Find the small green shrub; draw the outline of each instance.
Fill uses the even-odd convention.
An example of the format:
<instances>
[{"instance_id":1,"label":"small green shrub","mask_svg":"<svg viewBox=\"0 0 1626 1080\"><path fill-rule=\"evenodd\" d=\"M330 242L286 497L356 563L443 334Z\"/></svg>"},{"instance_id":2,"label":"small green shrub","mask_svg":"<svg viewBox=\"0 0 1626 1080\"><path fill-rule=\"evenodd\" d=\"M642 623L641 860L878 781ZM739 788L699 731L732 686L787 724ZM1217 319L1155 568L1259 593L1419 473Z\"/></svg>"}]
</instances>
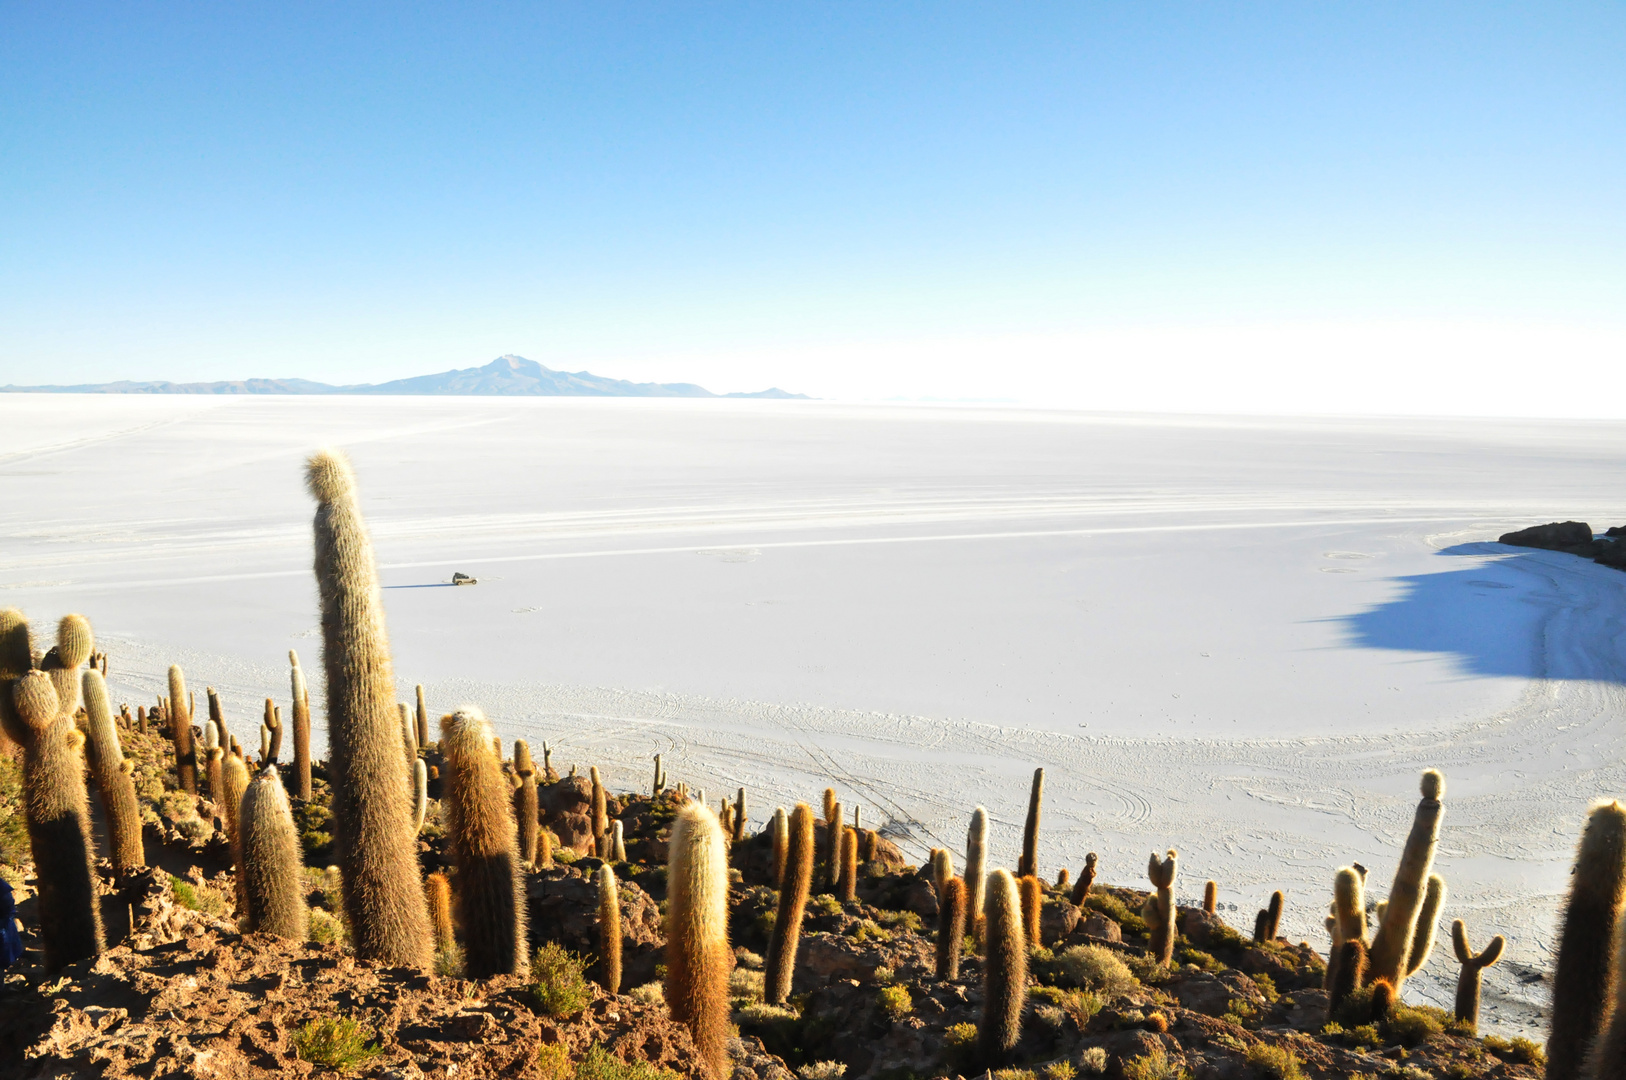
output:
<instances>
[{"instance_id":1,"label":"small green shrub","mask_svg":"<svg viewBox=\"0 0 1626 1080\"><path fill-rule=\"evenodd\" d=\"M843 909L839 901L832 895L827 893L816 896L809 902L809 906L815 914L829 916L842 914Z\"/></svg>"},{"instance_id":2,"label":"small green shrub","mask_svg":"<svg viewBox=\"0 0 1626 1080\"><path fill-rule=\"evenodd\" d=\"M624 1062L598 1044L594 1044L576 1068L573 1080L680 1080L679 1074L668 1068L654 1066L646 1062Z\"/></svg>"},{"instance_id":3,"label":"small green shrub","mask_svg":"<svg viewBox=\"0 0 1626 1080\"><path fill-rule=\"evenodd\" d=\"M312 942L321 945L338 943L342 945L348 942L347 929L341 918L318 906L309 911L309 935Z\"/></svg>"},{"instance_id":4,"label":"small green shrub","mask_svg":"<svg viewBox=\"0 0 1626 1080\"><path fill-rule=\"evenodd\" d=\"M1487 1036L1483 1041L1484 1048L1509 1063L1526 1064L1537 1066L1545 1066L1544 1048L1524 1037L1517 1037L1510 1040L1495 1036Z\"/></svg>"},{"instance_id":5,"label":"small green shrub","mask_svg":"<svg viewBox=\"0 0 1626 1080\"><path fill-rule=\"evenodd\" d=\"M729 976L729 995L732 1000L748 1002L760 1001L764 994L764 972L737 967Z\"/></svg>"},{"instance_id":6,"label":"small green shrub","mask_svg":"<svg viewBox=\"0 0 1626 1080\"><path fill-rule=\"evenodd\" d=\"M220 892L208 886L195 886L179 877L171 876L170 881L172 893L177 904L186 908L219 917L224 916L226 909L225 898Z\"/></svg>"},{"instance_id":7,"label":"small green shrub","mask_svg":"<svg viewBox=\"0 0 1626 1080\"><path fill-rule=\"evenodd\" d=\"M308 1021L293 1038L293 1046L298 1057L302 1060L342 1072L370 1060L381 1052L372 1030L352 1019L341 1017L328 1017Z\"/></svg>"},{"instance_id":8,"label":"small green shrub","mask_svg":"<svg viewBox=\"0 0 1626 1080\"><path fill-rule=\"evenodd\" d=\"M1255 1071L1257 1075L1272 1080L1302 1080L1303 1075L1298 1057L1290 1050L1279 1046L1269 1046L1261 1043L1249 1048L1246 1061Z\"/></svg>"},{"instance_id":9,"label":"small green shrub","mask_svg":"<svg viewBox=\"0 0 1626 1080\"><path fill-rule=\"evenodd\" d=\"M1054 958L1049 966L1059 984L1095 991L1109 999L1131 992L1137 985L1137 979L1118 954L1102 946L1082 945L1069 948Z\"/></svg>"},{"instance_id":10,"label":"small green shrub","mask_svg":"<svg viewBox=\"0 0 1626 1080\"><path fill-rule=\"evenodd\" d=\"M544 1015L557 1017L573 1015L585 1007L593 996L584 975L588 961L569 952L555 942L549 942L537 949L532 962L532 983L530 989L539 1011Z\"/></svg>"},{"instance_id":11,"label":"small green shrub","mask_svg":"<svg viewBox=\"0 0 1626 1080\"><path fill-rule=\"evenodd\" d=\"M919 915L912 911L881 911L877 917L877 921L883 926L892 929L915 933L921 933L923 929L923 924Z\"/></svg>"},{"instance_id":12,"label":"small green shrub","mask_svg":"<svg viewBox=\"0 0 1626 1080\"><path fill-rule=\"evenodd\" d=\"M1274 1004L1281 996L1272 977L1263 972L1249 975L1252 980L1261 992L1267 1002Z\"/></svg>"},{"instance_id":13,"label":"small green shrub","mask_svg":"<svg viewBox=\"0 0 1626 1080\"><path fill-rule=\"evenodd\" d=\"M1086 1072L1098 1075L1105 1072L1108 1062L1106 1050L1098 1046L1084 1050L1080 1055L1080 1065Z\"/></svg>"},{"instance_id":14,"label":"small green shrub","mask_svg":"<svg viewBox=\"0 0 1626 1080\"><path fill-rule=\"evenodd\" d=\"M1444 1025L1439 1019L1420 1008L1397 1004L1392 1012L1387 1025L1388 1034L1392 1040L1408 1047L1420 1045L1433 1035L1441 1034L1444 1030Z\"/></svg>"},{"instance_id":15,"label":"small green shrub","mask_svg":"<svg viewBox=\"0 0 1626 1080\"><path fill-rule=\"evenodd\" d=\"M1076 1070L1072 1064L1066 1061L1059 1061L1046 1066L1042 1071L1043 1080L1073 1080L1076 1075Z\"/></svg>"},{"instance_id":16,"label":"small green shrub","mask_svg":"<svg viewBox=\"0 0 1626 1080\"><path fill-rule=\"evenodd\" d=\"M847 1066L843 1063L835 1061L824 1061L809 1064L802 1066L798 1073L800 1080L841 1080L845 1077Z\"/></svg>"},{"instance_id":17,"label":"small green shrub","mask_svg":"<svg viewBox=\"0 0 1626 1080\"><path fill-rule=\"evenodd\" d=\"M1122 1063L1122 1069L1125 1080L1190 1080L1190 1071L1169 1060L1164 1049L1160 1046L1150 1052L1134 1059Z\"/></svg>"},{"instance_id":18,"label":"small green shrub","mask_svg":"<svg viewBox=\"0 0 1626 1080\"><path fill-rule=\"evenodd\" d=\"M1006 1068L992 1071L993 1080L1038 1080L1036 1074L1030 1070L1018 1068Z\"/></svg>"},{"instance_id":19,"label":"small green shrub","mask_svg":"<svg viewBox=\"0 0 1626 1080\"><path fill-rule=\"evenodd\" d=\"M890 1020L897 1021L910 1014L913 1009L912 997L903 985L889 985L880 990L876 997L877 1003Z\"/></svg>"},{"instance_id":20,"label":"small green shrub","mask_svg":"<svg viewBox=\"0 0 1626 1080\"><path fill-rule=\"evenodd\" d=\"M951 1026L945 1030L944 1043L951 1047L961 1048L975 1046L978 1038L978 1029L974 1023L962 1022Z\"/></svg>"},{"instance_id":21,"label":"small green shrub","mask_svg":"<svg viewBox=\"0 0 1626 1080\"><path fill-rule=\"evenodd\" d=\"M574 849L566 847L557 847L552 851L552 856L555 862L567 865L573 864L581 857L576 853Z\"/></svg>"},{"instance_id":22,"label":"small green shrub","mask_svg":"<svg viewBox=\"0 0 1626 1080\"><path fill-rule=\"evenodd\" d=\"M563 1044L553 1043L539 1046L536 1055L536 1060L541 1080L572 1080L574 1071L567 1048Z\"/></svg>"},{"instance_id":23,"label":"small green shrub","mask_svg":"<svg viewBox=\"0 0 1626 1080\"><path fill-rule=\"evenodd\" d=\"M1212 972L1221 970L1224 965L1210 954L1192 947L1184 947L1176 951L1176 959L1181 963L1194 965L1204 971Z\"/></svg>"}]
</instances>

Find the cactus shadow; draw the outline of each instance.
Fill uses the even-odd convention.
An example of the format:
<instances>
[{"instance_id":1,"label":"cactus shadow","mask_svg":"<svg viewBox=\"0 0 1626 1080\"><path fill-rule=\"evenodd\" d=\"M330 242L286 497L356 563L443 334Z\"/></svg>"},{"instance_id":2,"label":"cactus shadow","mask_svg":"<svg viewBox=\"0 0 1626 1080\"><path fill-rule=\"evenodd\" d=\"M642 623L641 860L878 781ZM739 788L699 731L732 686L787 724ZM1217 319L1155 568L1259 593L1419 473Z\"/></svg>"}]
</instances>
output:
<instances>
[{"instance_id":1,"label":"cactus shadow","mask_svg":"<svg viewBox=\"0 0 1626 1080\"><path fill-rule=\"evenodd\" d=\"M437 582L435 583L412 584L400 585L389 585L381 586L382 589L410 589L433 588L451 588L456 586L448 582Z\"/></svg>"},{"instance_id":2,"label":"cactus shadow","mask_svg":"<svg viewBox=\"0 0 1626 1080\"><path fill-rule=\"evenodd\" d=\"M1362 612L1340 617L1349 644L1359 647L1451 656L1465 677L1509 676L1571 680L1597 680L1626 685L1626 574L1571 556L1492 543L1469 543L1440 550L1440 558L1476 557L1473 565L1464 568L1395 578L1401 589L1397 598Z\"/></svg>"}]
</instances>

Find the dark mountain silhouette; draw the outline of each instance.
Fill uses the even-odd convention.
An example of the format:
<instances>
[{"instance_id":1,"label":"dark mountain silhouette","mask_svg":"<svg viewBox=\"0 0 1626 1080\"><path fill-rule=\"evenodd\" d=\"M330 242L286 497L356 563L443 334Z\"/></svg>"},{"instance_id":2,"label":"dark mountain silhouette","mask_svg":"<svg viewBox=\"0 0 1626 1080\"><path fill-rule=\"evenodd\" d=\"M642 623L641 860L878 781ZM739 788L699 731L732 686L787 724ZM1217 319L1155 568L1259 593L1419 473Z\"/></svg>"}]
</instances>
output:
<instances>
[{"instance_id":1,"label":"dark mountain silhouette","mask_svg":"<svg viewBox=\"0 0 1626 1080\"><path fill-rule=\"evenodd\" d=\"M595 375L587 371L571 372L556 371L528 359L510 353L482 366L371 384L334 385L302 379L254 379L193 383L119 381L110 383L55 386L0 386L0 392L139 394L261 394L304 395L309 394L491 396L595 396L806 399L807 395L795 394L775 388L749 393L715 394L699 385L687 383L638 383Z\"/></svg>"}]
</instances>

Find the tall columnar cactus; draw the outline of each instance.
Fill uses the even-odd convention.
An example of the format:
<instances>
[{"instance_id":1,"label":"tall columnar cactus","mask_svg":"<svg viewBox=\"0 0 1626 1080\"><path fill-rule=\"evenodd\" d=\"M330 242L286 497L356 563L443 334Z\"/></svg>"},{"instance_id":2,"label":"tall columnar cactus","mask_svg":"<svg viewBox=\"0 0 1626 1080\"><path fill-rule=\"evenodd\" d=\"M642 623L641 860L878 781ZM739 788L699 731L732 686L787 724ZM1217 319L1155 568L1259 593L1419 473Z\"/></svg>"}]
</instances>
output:
<instances>
[{"instance_id":1,"label":"tall columnar cactus","mask_svg":"<svg viewBox=\"0 0 1626 1080\"><path fill-rule=\"evenodd\" d=\"M21 612L14 608L0 609L0 753L13 758L22 753L19 743L11 734L20 724L13 701L13 690L16 682L33 668L33 657L28 624Z\"/></svg>"},{"instance_id":2,"label":"tall columnar cactus","mask_svg":"<svg viewBox=\"0 0 1626 1080\"><path fill-rule=\"evenodd\" d=\"M599 949L599 984L612 996L619 994L622 976L622 935L618 883L610 864L601 864L597 872Z\"/></svg>"},{"instance_id":3,"label":"tall columnar cactus","mask_svg":"<svg viewBox=\"0 0 1626 1080\"><path fill-rule=\"evenodd\" d=\"M1030 797L1024 829L1022 854L1018 866L1017 876L1037 876L1037 850L1043 797L1044 777L1044 770L1040 768L1035 770L1030 791Z\"/></svg>"},{"instance_id":4,"label":"tall columnar cactus","mask_svg":"<svg viewBox=\"0 0 1626 1080\"><path fill-rule=\"evenodd\" d=\"M1455 1019L1467 1024L1471 1033L1476 1033L1481 993L1481 978L1483 969L1497 963L1501 958L1505 943L1504 936L1496 935L1477 956L1471 949L1463 920L1457 919L1452 922L1452 937L1455 954L1461 968L1455 998ZM1623 1047L1619 1047L1608 1056L1615 1061L1621 1061ZM1617 1002L1614 1014L1626 1021ZM1620 1024L1611 1023L1611 1036Z\"/></svg>"},{"instance_id":5,"label":"tall columnar cactus","mask_svg":"<svg viewBox=\"0 0 1626 1080\"><path fill-rule=\"evenodd\" d=\"M928 871L935 894L940 901L948 880L954 876L949 852L945 848L935 847L930 850L928 862Z\"/></svg>"},{"instance_id":6,"label":"tall columnar cactus","mask_svg":"<svg viewBox=\"0 0 1626 1080\"><path fill-rule=\"evenodd\" d=\"M783 881L789 842L788 819L783 807L777 807L770 824L772 847L770 878L774 889L780 888Z\"/></svg>"},{"instance_id":7,"label":"tall columnar cactus","mask_svg":"<svg viewBox=\"0 0 1626 1080\"><path fill-rule=\"evenodd\" d=\"M241 804L249 782L248 769L239 755L224 755L221 766L222 779L221 796L216 808L226 826L234 874L234 882L237 908L240 914L247 911L241 827Z\"/></svg>"},{"instance_id":8,"label":"tall columnar cactus","mask_svg":"<svg viewBox=\"0 0 1626 1080\"><path fill-rule=\"evenodd\" d=\"M1426 964L1433 947L1437 921L1447 895L1447 888L1444 879L1439 874L1430 874L1404 974L1409 976Z\"/></svg>"},{"instance_id":9,"label":"tall columnar cactus","mask_svg":"<svg viewBox=\"0 0 1626 1080\"><path fill-rule=\"evenodd\" d=\"M815 838L813 812L805 803L798 803L788 818L786 858L779 888L778 906L765 966L764 1000L769 1004L782 1005L789 997L803 918L810 890L814 862Z\"/></svg>"},{"instance_id":10,"label":"tall columnar cactus","mask_svg":"<svg viewBox=\"0 0 1626 1080\"><path fill-rule=\"evenodd\" d=\"M415 716L405 703L397 703L397 710L399 718L403 750L409 774L411 769L411 762L418 758L418 745ZM496 754L501 760L500 743Z\"/></svg>"},{"instance_id":11,"label":"tall columnar cactus","mask_svg":"<svg viewBox=\"0 0 1626 1080\"><path fill-rule=\"evenodd\" d=\"M414 835L421 832L427 815L429 774L427 764L420 758L414 760L414 796L413 829Z\"/></svg>"},{"instance_id":12,"label":"tall columnar cactus","mask_svg":"<svg viewBox=\"0 0 1626 1080\"><path fill-rule=\"evenodd\" d=\"M100 671L92 667L83 674L83 696L87 718L87 755L103 804L110 840L110 853L116 878L121 883L127 881L131 873L145 865L140 811L133 781L133 764L124 758L104 679Z\"/></svg>"},{"instance_id":13,"label":"tall columnar cactus","mask_svg":"<svg viewBox=\"0 0 1626 1080\"><path fill-rule=\"evenodd\" d=\"M540 820L537 781L534 764L527 741L517 739L514 744L514 770L520 782L514 793L514 800L520 860L525 864L534 866L538 863L536 849L538 828Z\"/></svg>"},{"instance_id":14,"label":"tall columnar cactus","mask_svg":"<svg viewBox=\"0 0 1626 1080\"><path fill-rule=\"evenodd\" d=\"M1076 906L1082 906L1088 896L1096 876L1097 868L1097 854L1092 852L1086 855L1085 863L1070 895L1071 902Z\"/></svg>"},{"instance_id":15,"label":"tall columnar cactus","mask_svg":"<svg viewBox=\"0 0 1626 1080\"><path fill-rule=\"evenodd\" d=\"M1142 913L1150 932L1150 954L1161 964L1171 963L1176 934L1173 887L1177 871L1177 852L1170 848L1163 861L1153 852L1148 863L1148 875L1156 891L1143 906Z\"/></svg>"},{"instance_id":16,"label":"tall columnar cactus","mask_svg":"<svg viewBox=\"0 0 1626 1080\"><path fill-rule=\"evenodd\" d=\"M606 841L608 828L607 797L598 768L595 766L590 768L591 791L591 832L594 842L594 854L601 859L607 857L607 846Z\"/></svg>"},{"instance_id":17,"label":"tall columnar cactus","mask_svg":"<svg viewBox=\"0 0 1626 1080\"><path fill-rule=\"evenodd\" d=\"M985 942L983 1017L979 1030L980 1047L986 1066L993 1067L1004 1064L1020 1038L1022 1013L1027 991L1027 949L1016 879L1005 869L997 869L987 876L984 914Z\"/></svg>"},{"instance_id":18,"label":"tall columnar cactus","mask_svg":"<svg viewBox=\"0 0 1626 1080\"><path fill-rule=\"evenodd\" d=\"M716 1080L726 1080L730 1074L727 1049L730 1033L728 987L732 958L728 938L728 843L714 814L702 803L686 805L676 818L671 833L668 868L668 899L665 995L671 1017L689 1027L700 1058Z\"/></svg>"},{"instance_id":19,"label":"tall columnar cactus","mask_svg":"<svg viewBox=\"0 0 1626 1080\"><path fill-rule=\"evenodd\" d=\"M451 893L449 880L444 873L430 873L425 880L425 889L430 922L433 929L435 951L443 957L450 958L456 955Z\"/></svg>"},{"instance_id":20,"label":"tall columnar cactus","mask_svg":"<svg viewBox=\"0 0 1626 1080\"><path fill-rule=\"evenodd\" d=\"M1420 802L1378 927L1369 946L1367 977L1369 982L1386 978L1398 990L1405 976L1405 965L1410 956L1413 939L1437 845L1443 807L1444 779L1437 770L1429 769L1422 774Z\"/></svg>"},{"instance_id":21,"label":"tall columnar cactus","mask_svg":"<svg viewBox=\"0 0 1626 1080\"><path fill-rule=\"evenodd\" d=\"M1205 884L1204 890L1203 907L1204 912L1208 914L1216 914L1217 906L1217 882L1209 879Z\"/></svg>"},{"instance_id":22,"label":"tall columnar cactus","mask_svg":"<svg viewBox=\"0 0 1626 1080\"><path fill-rule=\"evenodd\" d=\"M70 963L99 954L105 947L95 882L82 748L85 743L70 714L62 714L52 680L44 671L28 671L19 678L8 678L11 706L4 714L8 734L23 750L23 804L39 892L38 907L46 970L53 973ZM4 636L8 653L21 642L24 657L28 646L26 622L19 635L13 626ZM7 675L18 670L19 656L6 656L0 663Z\"/></svg>"},{"instance_id":23,"label":"tall columnar cactus","mask_svg":"<svg viewBox=\"0 0 1626 1080\"><path fill-rule=\"evenodd\" d=\"M1037 949L1041 943L1042 885L1037 877L1029 875L1020 878L1018 883L1022 910L1022 923L1028 948Z\"/></svg>"},{"instance_id":24,"label":"tall columnar cactus","mask_svg":"<svg viewBox=\"0 0 1626 1080\"><path fill-rule=\"evenodd\" d=\"M1341 1003L1361 986L1365 976L1367 955L1364 941L1358 937L1343 941L1334 947L1333 957L1335 962L1329 965L1328 1000L1328 1017L1333 1016Z\"/></svg>"},{"instance_id":25,"label":"tall columnar cactus","mask_svg":"<svg viewBox=\"0 0 1626 1080\"><path fill-rule=\"evenodd\" d=\"M745 838L745 829L747 821L747 799L746 790L743 786L738 789L734 810L732 837L733 843L742 843Z\"/></svg>"},{"instance_id":26,"label":"tall columnar cactus","mask_svg":"<svg viewBox=\"0 0 1626 1080\"><path fill-rule=\"evenodd\" d=\"M218 803L221 797L221 767L222 753L218 736L218 727L211 721L203 726L203 750L204 769L211 801Z\"/></svg>"},{"instance_id":27,"label":"tall columnar cactus","mask_svg":"<svg viewBox=\"0 0 1626 1080\"><path fill-rule=\"evenodd\" d=\"M666 785L666 779L662 764L662 754L654 754L654 774L652 780L652 798L659 798Z\"/></svg>"},{"instance_id":28,"label":"tall columnar cactus","mask_svg":"<svg viewBox=\"0 0 1626 1080\"><path fill-rule=\"evenodd\" d=\"M274 766L269 766L250 782L241 802L240 819L242 838L244 891L247 902L245 929L282 936L302 943L308 936L308 920L301 850L286 791Z\"/></svg>"},{"instance_id":29,"label":"tall columnar cactus","mask_svg":"<svg viewBox=\"0 0 1626 1080\"><path fill-rule=\"evenodd\" d=\"M1255 944L1261 944L1275 940L1279 932L1279 926L1284 897L1281 891L1277 890L1272 895L1266 908L1259 911L1256 920L1254 938Z\"/></svg>"},{"instance_id":30,"label":"tall columnar cactus","mask_svg":"<svg viewBox=\"0 0 1626 1080\"><path fill-rule=\"evenodd\" d=\"M90 659L94 651L94 638L88 622L82 615L70 614L59 620L56 645L47 656L42 668L52 679L58 698L58 712L72 718L82 705L81 669Z\"/></svg>"},{"instance_id":31,"label":"tall columnar cactus","mask_svg":"<svg viewBox=\"0 0 1626 1080\"><path fill-rule=\"evenodd\" d=\"M1339 868L1335 875L1332 911L1328 918L1328 929L1332 939L1324 985L1330 991L1340 978L1340 966L1345 955L1342 946L1348 942L1360 942L1362 963L1361 979L1355 985L1360 985L1365 973L1365 950L1367 931L1364 892L1364 875L1355 866Z\"/></svg>"},{"instance_id":32,"label":"tall columnar cactus","mask_svg":"<svg viewBox=\"0 0 1626 1080\"><path fill-rule=\"evenodd\" d=\"M394 678L373 555L348 461L336 451L322 451L309 460L307 483L318 504L314 521L316 577L321 601L333 809L348 926L357 956L426 970L432 962L432 938L418 864L409 792L402 778L401 753L394 704Z\"/></svg>"},{"instance_id":33,"label":"tall columnar cactus","mask_svg":"<svg viewBox=\"0 0 1626 1080\"><path fill-rule=\"evenodd\" d=\"M546 828L539 827L536 834L537 860L536 865L538 869L548 869L554 866L553 858L554 836L552 832Z\"/></svg>"},{"instance_id":34,"label":"tall columnar cactus","mask_svg":"<svg viewBox=\"0 0 1626 1080\"><path fill-rule=\"evenodd\" d=\"M967 892L963 879L954 876L947 882L939 904L939 915L935 955L935 975L939 981L953 981L957 979L965 931Z\"/></svg>"},{"instance_id":35,"label":"tall columnar cactus","mask_svg":"<svg viewBox=\"0 0 1626 1080\"><path fill-rule=\"evenodd\" d=\"M430 735L429 714L427 708L424 687L419 683L415 688L416 705L415 710L415 731L417 741L420 747L427 746L430 741Z\"/></svg>"},{"instance_id":36,"label":"tall columnar cactus","mask_svg":"<svg viewBox=\"0 0 1626 1080\"><path fill-rule=\"evenodd\" d=\"M446 765L442 801L447 821L448 842L457 874L456 908L462 930L465 970L471 979L523 971L526 964L526 907L509 786L494 748L490 726L479 709L467 706L441 720L440 749Z\"/></svg>"},{"instance_id":37,"label":"tall columnar cactus","mask_svg":"<svg viewBox=\"0 0 1626 1080\"><path fill-rule=\"evenodd\" d=\"M868 863L872 862L877 858L879 839L878 833L871 829L863 829L861 835L860 857L863 862Z\"/></svg>"},{"instance_id":38,"label":"tall columnar cactus","mask_svg":"<svg viewBox=\"0 0 1626 1080\"><path fill-rule=\"evenodd\" d=\"M856 884L858 860L858 839L856 831L848 826L841 829L840 850L840 870L837 894L839 900L850 903L856 899Z\"/></svg>"},{"instance_id":39,"label":"tall columnar cactus","mask_svg":"<svg viewBox=\"0 0 1626 1080\"><path fill-rule=\"evenodd\" d=\"M624 827L622 820L618 818L612 821L610 839L610 862L623 863L627 861L627 857L625 848Z\"/></svg>"},{"instance_id":40,"label":"tall columnar cactus","mask_svg":"<svg viewBox=\"0 0 1626 1080\"><path fill-rule=\"evenodd\" d=\"M208 711L208 722L204 725L206 746L212 734L215 746L226 746L227 734L221 701L218 692L212 687L206 687L206 695Z\"/></svg>"},{"instance_id":41,"label":"tall columnar cactus","mask_svg":"<svg viewBox=\"0 0 1626 1080\"><path fill-rule=\"evenodd\" d=\"M196 762L190 713L183 671L178 665L171 665L168 672L170 734L174 744L178 783L182 790L192 794L197 793L196 774Z\"/></svg>"},{"instance_id":42,"label":"tall columnar cactus","mask_svg":"<svg viewBox=\"0 0 1626 1080\"><path fill-rule=\"evenodd\" d=\"M1612 968L1617 925L1626 899L1626 810L1617 801L1596 805L1591 811L1578 850L1563 919L1552 989L1552 1016L1546 1050L1548 1080L1574 1080L1582 1075L1588 1046L1596 1039L1608 1010L1614 975Z\"/></svg>"},{"instance_id":43,"label":"tall columnar cactus","mask_svg":"<svg viewBox=\"0 0 1626 1080\"><path fill-rule=\"evenodd\" d=\"M833 890L836 886L839 877L840 857L840 839L843 834L844 822L842 804L838 801L831 806L831 811L826 820L827 880L829 887Z\"/></svg>"},{"instance_id":44,"label":"tall columnar cactus","mask_svg":"<svg viewBox=\"0 0 1626 1080\"><path fill-rule=\"evenodd\" d=\"M988 819L986 810L979 806L974 809L968 829L964 879L967 887L967 915L974 938L980 942L981 936L976 930L983 918L987 864Z\"/></svg>"}]
</instances>

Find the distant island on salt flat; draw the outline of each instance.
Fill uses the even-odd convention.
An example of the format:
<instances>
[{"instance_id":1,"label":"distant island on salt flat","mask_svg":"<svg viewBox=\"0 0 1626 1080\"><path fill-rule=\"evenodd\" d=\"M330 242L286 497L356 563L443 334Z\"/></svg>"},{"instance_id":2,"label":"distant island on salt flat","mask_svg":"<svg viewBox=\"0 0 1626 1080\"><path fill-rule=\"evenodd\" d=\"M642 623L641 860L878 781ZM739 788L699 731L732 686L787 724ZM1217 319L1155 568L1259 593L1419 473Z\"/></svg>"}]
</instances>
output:
<instances>
[{"instance_id":1,"label":"distant island on salt flat","mask_svg":"<svg viewBox=\"0 0 1626 1080\"><path fill-rule=\"evenodd\" d=\"M571 372L557 371L518 355L506 354L485 365L373 384L334 385L305 379L255 378L212 382L122 381L94 384L0 387L0 392L17 393L283 395L562 396L615 397L808 399L808 395L792 393L775 387L756 392L717 394L693 383L640 383L600 376L586 371Z\"/></svg>"}]
</instances>

